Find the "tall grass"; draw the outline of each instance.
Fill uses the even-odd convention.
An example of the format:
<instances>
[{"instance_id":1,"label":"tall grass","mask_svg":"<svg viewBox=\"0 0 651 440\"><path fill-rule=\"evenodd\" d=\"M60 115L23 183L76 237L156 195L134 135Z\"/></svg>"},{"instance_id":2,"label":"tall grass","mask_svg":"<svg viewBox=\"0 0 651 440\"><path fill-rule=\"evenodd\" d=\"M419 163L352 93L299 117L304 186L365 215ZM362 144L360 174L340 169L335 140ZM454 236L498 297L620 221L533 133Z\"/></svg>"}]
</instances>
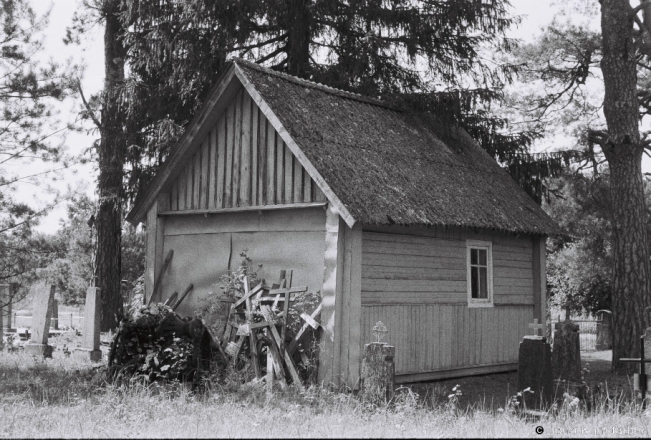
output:
<instances>
[{"instance_id":1,"label":"tall grass","mask_svg":"<svg viewBox=\"0 0 651 440\"><path fill-rule=\"evenodd\" d=\"M556 409L536 419L521 415L505 402L501 412L480 404L465 408L453 396L438 402L421 398L405 387L390 404L374 405L350 393L337 393L315 386L302 392L291 388L269 394L263 388L213 383L204 393L196 393L181 384L117 387L106 384L102 378L102 367L64 357L61 352L55 352L55 358L45 361L23 354L0 353L0 436L11 437L550 437L603 436L610 437L651 436L651 414L642 410L631 401L602 399L591 412L570 397ZM534 430L541 425L545 432L540 435Z\"/></svg>"}]
</instances>

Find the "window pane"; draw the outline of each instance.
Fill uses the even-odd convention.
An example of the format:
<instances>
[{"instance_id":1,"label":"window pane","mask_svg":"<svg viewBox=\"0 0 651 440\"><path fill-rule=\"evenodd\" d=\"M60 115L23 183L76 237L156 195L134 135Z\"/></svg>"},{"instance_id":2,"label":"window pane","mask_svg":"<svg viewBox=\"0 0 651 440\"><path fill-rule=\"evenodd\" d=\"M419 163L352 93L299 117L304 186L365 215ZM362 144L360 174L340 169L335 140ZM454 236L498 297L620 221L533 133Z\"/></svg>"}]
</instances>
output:
<instances>
[{"instance_id":1,"label":"window pane","mask_svg":"<svg viewBox=\"0 0 651 440\"><path fill-rule=\"evenodd\" d=\"M471 267L471 297L474 298L478 298L478 268L476 267Z\"/></svg>"},{"instance_id":2,"label":"window pane","mask_svg":"<svg viewBox=\"0 0 651 440\"><path fill-rule=\"evenodd\" d=\"M479 298L486 299L488 298L487 285L487 268L481 267L479 269L478 267L479 273L479 282L480 286L479 291Z\"/></svg>"},{"instance_id":3,"label":"window pane","mask_svg":"<svg viewBox=\"0 0 651 440\"><path fill-rule=\"evenodd\" d=\"M478 252L479 260L479 265L486 266L487 264L487 250L485 249L478 249L477 252Z\"/></svg>"},{"instance_id":4,"label":"window pane","mask_svg":"<svg viewBox=\"0 0 651 440\"><path fill-rule=\"evenodd\" d=\"M471 249L471 263L472 265L476 265L478 261L478 255L477 257L478 249Z\"/></svg>"}]
</instances>

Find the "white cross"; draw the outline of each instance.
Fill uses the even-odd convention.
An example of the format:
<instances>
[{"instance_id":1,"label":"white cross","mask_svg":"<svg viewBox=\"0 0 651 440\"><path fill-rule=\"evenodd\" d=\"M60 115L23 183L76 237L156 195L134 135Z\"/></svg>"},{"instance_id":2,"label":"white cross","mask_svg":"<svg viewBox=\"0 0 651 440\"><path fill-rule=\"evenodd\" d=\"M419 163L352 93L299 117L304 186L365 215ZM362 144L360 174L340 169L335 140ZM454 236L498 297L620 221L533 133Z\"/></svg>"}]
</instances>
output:
<instances>
[{"instance_id":1,"label":"white cross","mask_svg":"<svg viewBox=\"0 0 651 440\"><path fill-rule=\"evenodd\" d=\"M544 328L544 324L541 323L541 324L538 323L538 319L534 319L534 322L529 324L528 323L529 328L533 329L534 332L534 336L539 336L538 334L538 330L541 330L541 332Z\"/></svg>"}]
</instances>

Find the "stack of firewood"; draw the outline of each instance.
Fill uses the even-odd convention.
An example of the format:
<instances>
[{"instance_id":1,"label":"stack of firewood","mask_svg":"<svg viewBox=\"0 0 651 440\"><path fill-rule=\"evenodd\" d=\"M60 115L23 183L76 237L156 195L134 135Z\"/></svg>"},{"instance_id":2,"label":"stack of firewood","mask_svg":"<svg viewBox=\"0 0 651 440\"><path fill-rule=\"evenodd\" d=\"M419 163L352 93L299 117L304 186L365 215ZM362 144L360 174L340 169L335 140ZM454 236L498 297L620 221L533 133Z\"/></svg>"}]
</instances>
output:
<instances>
[{"instance_id":1,"label":"stack of firewood","mask_svg":"<svg viewBox=\"0 0 651 440\"><path fill-rule=\"evenodd\" d=\"M307 356L303 347L306 331L311 326L315 331L320 327L317 319L321 309L321 304L309 314L300 312L301 325L296 332L289 332L288 325L291 305L298 296L307 293L308 287L291 287L291 271L282 271L279 283L267 287L263 282L251 289L248 278L244 277L244 292L239 296L221 298L223 302L230 303L227 320L219 348L236 369L248 372L255 376L253 381L260 383L264 381L270 389L275 381L283 388L289 380L301 389L303 385L297 366L297 359L305 365L309 364Z\"/></svg>"}]
</instances>

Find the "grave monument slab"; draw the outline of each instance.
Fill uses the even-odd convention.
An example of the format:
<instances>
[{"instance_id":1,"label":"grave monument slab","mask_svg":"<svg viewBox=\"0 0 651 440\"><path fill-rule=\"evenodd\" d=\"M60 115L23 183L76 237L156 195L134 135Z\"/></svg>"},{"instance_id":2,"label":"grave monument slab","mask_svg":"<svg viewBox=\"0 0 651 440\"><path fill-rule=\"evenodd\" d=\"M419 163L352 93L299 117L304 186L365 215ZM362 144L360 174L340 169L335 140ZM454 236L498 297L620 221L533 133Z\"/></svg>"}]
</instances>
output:
<instances>
[{"instance_id":1,"label":"grave monument slab","mask_svg":"<svg viewBox=\"0 0 651 440\"><path fill-rule=\"evenodd\" d=\"M523 407L528 410L535 409L542 409L551 405L553 401L553 381L551 359L551 348L545 337L538 335L538 331L544 329L544 325L538 323L538 319L534 319L534 323L528 326L534 330L534 335L527 335L520 344L519 351L518 376L518 391L522 391L528 389L533 392L524 392L522 396Z\"/></svg>"},{"instance_id":2,"label":"grave monument slab","mask_svg":"<svg viewBox=\"0 0 651 440\"><path fill-rule=\"evenodd\" d=\"M42 283L38 283L32 286L33 296L33 309L32 316L31 339L24 347L26 352L36 355L41 355L47 357L51 357L53 349L54 348L48 345L48 340L50 325L50 320L51 302L54 300L55 286Z\"/></svg>"},{"instance_id":3,"label":"grave monument slab","mask_svg":"<svg viewBox=\"0 0 651 440\"><path fill-rule=\"evenodd\" d=\"M553 375L554 379L559 379L577 383L581 382L581 360L580 349L579 326L571 321L568 320L555 323L554 342L552 356L552 361Z\"/></svg>"},{"instance_id":4,"label":"grave monument slab","mask_svg":"<svg viewBox=\"0 0 651 440\"><path fill-rule=\"evenodd\" d=\"M96 287L88 287L86 295L82 336L82 344L81 348L77 348L74 353L74 356L79 359L89 360L97 362L101 360L102 356L100 348L100 323L99 319L100 313L100 289Z\"/></svg>"}]
</instances>

